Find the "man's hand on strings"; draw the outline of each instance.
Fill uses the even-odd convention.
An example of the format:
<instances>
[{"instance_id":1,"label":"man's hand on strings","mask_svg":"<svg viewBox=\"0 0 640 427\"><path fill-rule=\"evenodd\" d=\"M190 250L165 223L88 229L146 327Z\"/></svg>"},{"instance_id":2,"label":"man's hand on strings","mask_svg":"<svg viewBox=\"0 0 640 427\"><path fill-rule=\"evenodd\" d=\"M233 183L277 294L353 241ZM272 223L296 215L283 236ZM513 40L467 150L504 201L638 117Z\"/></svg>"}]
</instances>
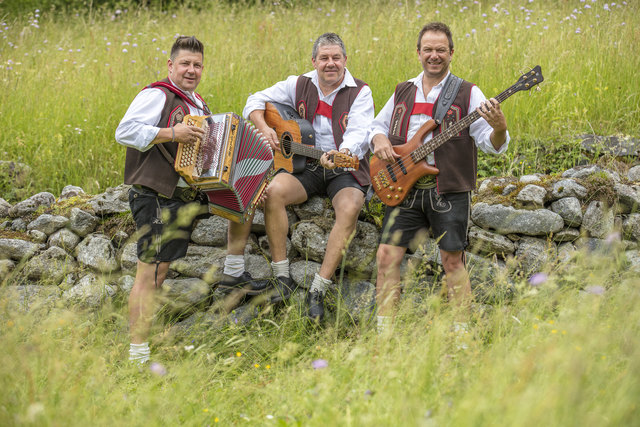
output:
<instances>
[{"instance_id":1,"label":"man's hand on strings","mask_svg":"<svg viewBox=\"0 0 640 427\"><path fill-rule=\"evenodd\" d=\"M280 142L278 138L277 134L274 129L268 126L258 128L258 130L261 134L263 138L265 138L270 145L273 151L280 150Z\"/></svg>"},{"instance_id":2,"label":"man's hand on strings","mask_svg":"<svg viewBox=\"0 0 640 427\"><path fill-rule=\"evenodd\" d=\"M379 159L388 162L393 162L401 156L395 152L391 143L389 139L385 135L381 134L378 134L373 137L372 143L374 147L373 155Z\"/></svg>"},{"instance_id":3,"label":"man's hand on strings","mask_svg":"<svg viewBox=\"0 0 640 427\"><path fill-rule=\"evenodd\" d=\"M500 103L496 99L492 98L491 99L484 101L476 110L482 118L484 118L491 127L497 132L502 132L506 131L507 127L506 119L500 107Z\"/></svg>"}]
</instances>

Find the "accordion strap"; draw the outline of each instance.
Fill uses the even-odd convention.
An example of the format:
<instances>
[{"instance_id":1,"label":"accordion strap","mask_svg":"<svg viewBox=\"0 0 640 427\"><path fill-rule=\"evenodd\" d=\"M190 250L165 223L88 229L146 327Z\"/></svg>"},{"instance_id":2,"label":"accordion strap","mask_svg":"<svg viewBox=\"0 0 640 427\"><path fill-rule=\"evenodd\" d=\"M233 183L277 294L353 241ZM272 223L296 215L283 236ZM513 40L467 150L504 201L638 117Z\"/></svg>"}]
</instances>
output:
<instances>
[{"instance_id":1,"label":"accordion strap","mask_svg":"<svg viewBox=\"0 0 640 427\"><path fill-rule=\"evenodd\" d=\"M173 166L175 162L175 160L164 146L164 143L160 144L156 144L156 146L160 151L167 161Z\"/></svg>"},{"instance_id":2,"label":"accordion strap","mask_svg":"<svg viewBox=\"0 0 640 427\"><path fill-rule=\"evenodd\" d=\"M153 88L161 87L170 91L182 99L186 103L193 107L198 109L202 109L206 114L212 114L206 103L203 99L199 94L195 93L194 94L202 103L204 107L201 108L195 104L193 100L188 97L180 90L174 86L168 83L162 81L158 81L151 84L146 87Z\"/></svg>"}]
</instances>

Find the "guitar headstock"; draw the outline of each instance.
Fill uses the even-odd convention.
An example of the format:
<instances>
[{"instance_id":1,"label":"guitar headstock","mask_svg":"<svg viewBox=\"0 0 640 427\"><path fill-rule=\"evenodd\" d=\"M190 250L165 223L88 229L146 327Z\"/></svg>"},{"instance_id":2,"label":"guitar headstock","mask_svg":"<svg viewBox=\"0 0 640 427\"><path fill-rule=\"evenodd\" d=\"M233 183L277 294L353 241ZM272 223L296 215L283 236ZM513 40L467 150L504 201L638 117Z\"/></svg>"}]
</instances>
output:
<instances>
[{"instance_id":1,"label":"guitar headstock","mask_svg":"<svg viewBox=\"0 0 640 427\"><path fill-rule=\"evenodd\" d=\"M344 153L339 152L333 154L333 158L332 160L336 167L345 168L350 168L356 171L359 167L359 160L357 156L350 156Z\"/></svg>"},{"instance_id":2,"label":"guitar headstock","mask_svg":"<svg viewBox=\"0 0 640 427\"><path fill-rule=\"evenodd\" d=\"M544 78L541 72L541 67L538 65L528 72L522 75L517 82L510 88L514 91L529 90L534 86L542 82Z\"/></svg>"}]
</instances>

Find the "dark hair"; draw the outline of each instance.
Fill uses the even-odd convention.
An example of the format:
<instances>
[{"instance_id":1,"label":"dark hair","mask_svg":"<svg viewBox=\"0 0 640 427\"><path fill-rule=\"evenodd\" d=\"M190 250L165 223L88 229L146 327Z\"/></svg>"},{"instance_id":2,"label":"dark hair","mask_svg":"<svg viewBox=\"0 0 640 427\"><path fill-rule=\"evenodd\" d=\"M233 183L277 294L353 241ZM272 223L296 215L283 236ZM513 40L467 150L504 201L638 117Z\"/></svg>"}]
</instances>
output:
<instances>
[{"instance_id":1,"label":"dark hair","mask_svg":"<svg viewBox=\"0 0 640 427\"><path fill-rule=\"evenodd\" d=\"M344 44L340 36L335 33L324 33L315 41L312 50L312 58L314 59L316 58L319 47L327 45L338 45L341 49L344 56L346 57L346 49Z\"/></svg>"},{"instance_id":2,"label":"dark hair","mask_svg":"<svg viewBox=\"0 0 640 427\"><path fill-rule=\"evenodd\" d=\"M201 53L204 57L204 47L202 43L194 36L181 36L176 39L171 49L170 56L172 62L176 57L180 50L185 50L196 53Z\"/></svg>"},{"instance_id":3,"label":"dark hair","mask_svg":"<svg viewBox=\"0 0 640 427\"><path fill-rule=\"evenodd\" d=\"M424 34L429 31L434 32L442 32L447 36L450 50L451 52L454 48L453 40L452 38L452 34L448 26L441 22L430 22L423 27L420 32L418 36L417 45L417 49L420 50L421 46L421 40Z\"/></svg>"}]
</instances>

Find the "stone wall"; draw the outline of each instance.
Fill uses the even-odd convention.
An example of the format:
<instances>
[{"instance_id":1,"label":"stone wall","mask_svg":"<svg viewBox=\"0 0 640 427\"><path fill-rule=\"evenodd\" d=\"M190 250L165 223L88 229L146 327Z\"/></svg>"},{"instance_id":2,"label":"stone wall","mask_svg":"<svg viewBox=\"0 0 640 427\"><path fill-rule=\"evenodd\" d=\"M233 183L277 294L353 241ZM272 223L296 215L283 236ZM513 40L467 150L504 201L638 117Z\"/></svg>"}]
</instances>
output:
<instances>
[{"instance_id":1,"label":"stone wall","mask_svg":"<svg viewBox=\"0 0 640 427\"><path fill-rule=\"evenodd\" d=\"M640 271L638 244L640 237L640 165L621 173L594 166L585 166L568 170L559 175L530 175L519 178L497 177L482 180L474 197L471 218L468 260L475 292L492 286L495 277L529 276L553 262L565 262L580 248L605 249L613 244L623 247L630 267ZM128 186L122 185L95 196L86 195L80 187L67 186L57 199L52 193L42 192L13 205L0 198L0 293L7 295L17 308L26 309L71 304L92 309L98 308L107 299L126 295L132 287L136 268L136 243L128 203ZM214 290L224 263L227 221L218 217L212 217L198 222L191 236L191 244L185 258L172 263L163 291L170 310L180 314L200 313L221 296ZM289 210L290 229L288 251L293 279L303 288L309 285L323 258L327 239L335 217L327 199L315 197ZM347 308L355 317L371 307L375 287L375 256L380 230L362 214L345 256L340 291ZM248 271L255 277L271 276L268 247L262 212L257 211L245 257ZM417 252L406 256L402 268L421 271L421 282L436 282L440 261L436 241L430 238Z\"/></svg>"}]
</instances>

